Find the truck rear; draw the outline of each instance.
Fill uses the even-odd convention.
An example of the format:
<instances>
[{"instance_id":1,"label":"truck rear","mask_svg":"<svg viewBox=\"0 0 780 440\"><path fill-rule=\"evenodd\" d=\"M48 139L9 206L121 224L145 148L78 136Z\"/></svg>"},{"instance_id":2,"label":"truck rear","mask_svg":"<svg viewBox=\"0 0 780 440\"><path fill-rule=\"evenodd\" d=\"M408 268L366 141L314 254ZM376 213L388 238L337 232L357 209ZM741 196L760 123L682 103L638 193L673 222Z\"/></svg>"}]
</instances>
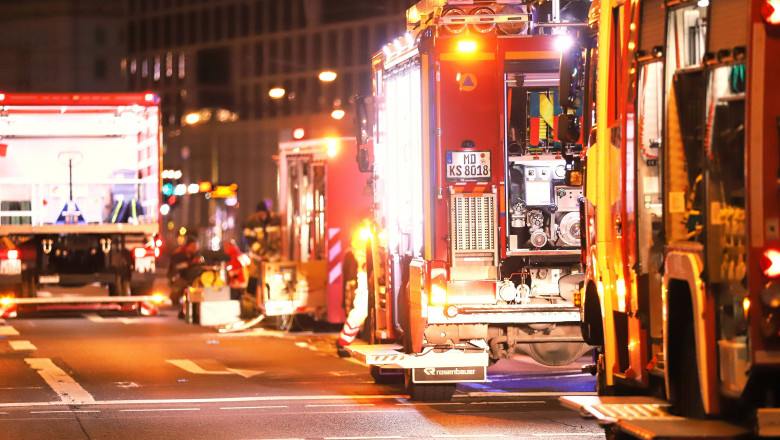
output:
<instances>
[{"instance_id":1,"label":"truck rear","mask_svg":"<svg viewBox=\"0 0 780 440\"><path fill-rule=\"evenodd\" d=\"M12 316L19 312L79 307L146 310L139 298L118 299L123 296L151 294L158 255L161 142L159 100L154 94L0 94L0 294L3 298L1 315ZM57 297L53 292L74 291L88 285L101 288L97 296L76 298L73 294Z\"/></svg>"}]
</instances>

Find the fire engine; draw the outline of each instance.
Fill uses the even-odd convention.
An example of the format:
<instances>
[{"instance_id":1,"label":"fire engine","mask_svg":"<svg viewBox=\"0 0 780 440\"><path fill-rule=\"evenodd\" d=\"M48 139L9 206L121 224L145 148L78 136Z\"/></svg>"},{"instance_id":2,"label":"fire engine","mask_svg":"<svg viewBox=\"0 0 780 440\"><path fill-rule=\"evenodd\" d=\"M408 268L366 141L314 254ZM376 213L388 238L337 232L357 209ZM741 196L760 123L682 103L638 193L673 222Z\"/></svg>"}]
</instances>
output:
<instances>
[{"instance_id":1,"label":"fire engine","mask_svg":"<svg viewBox=\"0 0 780 440\"><path fill-rule=\"evenodd\" d=\"M156 237L160 230L159 213L161 148L159 98L152 94L30 94L0 93L0 316L7 317L28 311L82 308L124 310L156 314L155 304L162 298L151 295L159 246ZM95 284L95 295L76 295L72 288Z\"/></svg>"},{"instance_id":2,"label":"fire engine","mask_svg":"<svg viewBox=\"0 0 780 440\"><path fill-rule=\"evenodd\" d=\"M367 321L368 345L348 345L354 356L371 366L371 373L378 382L389 369L402 370L410 397L416 400L449 400L459 382L485 382L487 365L521 352L546 365L568 365L590 349L581 338L576 294L584 276L581 269L578 201L582 194L579 140L561 142L553 132L561 109L558 102L558 42L587 15L587 2L548 2L533 6L521 1L440 1L422 1L407 11L407 32L373 57L374 94L357 102L359 168L370 171L374 194L373 231L367 258L369 309Z\"/></svg>"},{"instance_id":3,"label":"fire engine","mask_svg":"<svg viewBox=\"0 0 780 440\"><path fill-rule=\"evenodd\" d=\"M780 435L780 289L779 285L780 207L776 185L780 161L780 91L775 83L780 75L780 4L775 0L712 0L708 2L644 0L618 3L594 2L580 46L561 57L562 106L582 112L581 128L590 140L587 150L583 240L586 277L583 293L583 335L588 343L602 347L596 366L598 397L566 397L566 404L600 417L615 438L726 438ZM575 127L578 117L566 115Z\"/></svg>"},{"instance_id":4,"label":"fire engine","mask_svg":"<svg viewBox=\"0 0 780 440\"><path fill-rule=\"evenodd\" d=\"M343 323L345 318L345 295L349 303L347 284L355 278L353 239L360 233L363 222L370 214L371 197L365 186L366 178L356 169L354 160L355 138L333 137L283 142L279 143L279 198L281 226L280 237L281 245L279 261L266 261L262 263L261 287L258 291L258 303L262 305L265 316L275 317L279 330L290 330L295 315L304 315L331 323ZM275 226L267 226L266 233L273 235Z\"/></svg>"}]
</instances>

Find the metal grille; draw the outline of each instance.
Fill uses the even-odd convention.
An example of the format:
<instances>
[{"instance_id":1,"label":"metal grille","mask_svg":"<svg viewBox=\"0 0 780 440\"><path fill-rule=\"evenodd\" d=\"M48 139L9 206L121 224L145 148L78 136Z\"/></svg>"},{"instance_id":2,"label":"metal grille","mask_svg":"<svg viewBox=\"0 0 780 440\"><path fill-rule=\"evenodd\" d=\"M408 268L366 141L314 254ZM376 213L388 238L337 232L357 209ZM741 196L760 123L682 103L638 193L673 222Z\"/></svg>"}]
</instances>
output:
<instances>
[{"instance_id":1,"label":"metal grille","mask_svg":"<svg viewBox=\"0 0 780 440\"><path fill-rule=\"evenodd\" d=\"M457 252L467 251L488 252L494 251L496 239L495 224L495 194L479 196L454 195L452 198L453 250Z\"/></svg>"}]
</instances>

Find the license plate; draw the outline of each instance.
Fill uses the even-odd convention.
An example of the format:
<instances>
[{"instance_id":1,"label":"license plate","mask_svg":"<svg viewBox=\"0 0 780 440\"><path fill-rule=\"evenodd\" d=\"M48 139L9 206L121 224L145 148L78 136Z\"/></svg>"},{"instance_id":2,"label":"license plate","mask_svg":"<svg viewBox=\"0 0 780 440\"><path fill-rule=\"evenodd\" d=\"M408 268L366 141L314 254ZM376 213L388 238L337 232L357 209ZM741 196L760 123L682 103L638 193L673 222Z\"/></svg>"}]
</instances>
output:
<instances>
[{"instance_id":1,"label":"license plate","mask_svg":"<svg viewBox=\"0 0 780 440\"><path fill-rule=\"evenodd\" d=\"M0 274L5 275L16 275L21 274L21 260L4 260L0 261Z\"/></svg>"},{"instance_id":2,"label":"license plate","mask_svg":"<svg viewBox=\"0 0 780 440\"><path fill-rule=\"evenodd\" d=\"M42 284L56 284L60 282L60 278L59 275L43 275L39 276L39 283Z\"/></svg>"},{"instance_id":3,"label":"license plate","mask_svg":"<svg viewBox=\"0 0 780 440\"><path fill-rule=\"evenodd\" d=\"M491 179L491 168L490 151L446 151L446 180L451 181L486 181Z\"/></svg>"},{"instance_id":4,"label":"license plate","mask_svg":"<svg viewBox=\"0 0 780 440\"><path fill-rule=\"evenodd\" d=\"M472 367L436 367L416 368L412 369L413 381L416 383L443 383L466 382L484 382L486 379L486 367L482 366L476 366Z\"/></svg>"},{"instance_id":5,"label":"license plate","mask_svg":"<svg viewBox=\"0 0 780 440\"><path fill-rule=\"evenodd\" d=\"M139 273L146 273L155 271L155 259L152 255L148 257L135 258L135 271Z\"/></svg>"}]
</instances>

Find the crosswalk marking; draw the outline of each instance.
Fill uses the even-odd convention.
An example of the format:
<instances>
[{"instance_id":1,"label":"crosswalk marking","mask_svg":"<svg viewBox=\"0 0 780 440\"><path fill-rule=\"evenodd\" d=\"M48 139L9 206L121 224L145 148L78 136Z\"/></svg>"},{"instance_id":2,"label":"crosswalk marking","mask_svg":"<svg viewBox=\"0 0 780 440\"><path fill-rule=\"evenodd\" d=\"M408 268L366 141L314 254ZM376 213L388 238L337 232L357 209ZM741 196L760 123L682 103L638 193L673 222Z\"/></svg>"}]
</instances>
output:
<instances>
[{"instance_id":1,"label":"crosswalk marking","mask_svg":"<svg viewBox=\"0 0 780 440\"><path fill-rule=\"evenodd\" d=\"M5 326L0 326L0 336L18 336L19 332L12 326L8 325L3 325Z\"/></svg>"},{"instance_id":2,"label":"crosswalk marking","mask_svg":"<svg viewBox=\"0 0 780 440\"><path fill-rule=\"evenodd\" d=\"M79 404L94 403L94 398L64 371L55 365L51 359L45 358L26 358L25 362L32 367L57 394L63 402L71 404Z\"/></svg>"},{"instance_id":3,"label":"crosswalk marking","mask_svg":"<svg viewBox=\"0 0 780 440\"><path fill-rule=\"evenodd\" d=\"M213 368L207 370L196 363L192 360L188 359L174 359L172 360L166 360L166 362L176 366L192 374L213 375L229 375L236 374L246 378L250 378L256 375L264 373L264 371L228 368L215 360L200 360L199 363L208 365Z\"/></svg>"},{"instance_id":4,"label":"crosswalk marking","mask_svg":"<svg viewBox=\"0 0 780 440\"><path fill-rule=\"evenodd\" d=\"M37 350L37 347L29 341L23 340L13 340L8 342L13 350L18 351L31 350L29 351Z\"/></svg>"}]
</instances>

